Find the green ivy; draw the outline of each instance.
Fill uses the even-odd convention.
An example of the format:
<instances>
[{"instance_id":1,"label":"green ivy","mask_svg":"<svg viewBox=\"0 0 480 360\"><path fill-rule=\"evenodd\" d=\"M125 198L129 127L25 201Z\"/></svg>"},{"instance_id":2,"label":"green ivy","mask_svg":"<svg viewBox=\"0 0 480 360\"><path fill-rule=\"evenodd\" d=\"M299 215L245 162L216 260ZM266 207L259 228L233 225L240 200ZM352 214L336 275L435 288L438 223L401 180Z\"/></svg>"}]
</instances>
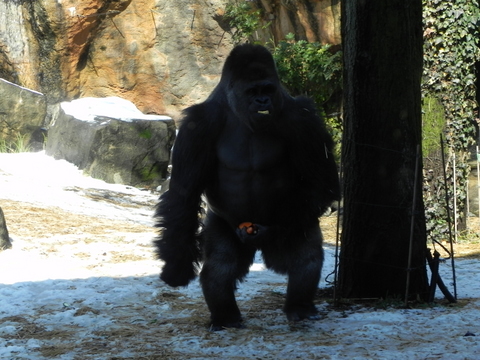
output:
<instances>
[{"instance_id":1,"label":"green ivy","mask_svg":"<svg viewBox=\"0 0 480 360\"><path fill-rule=\"evenodd\" d=\"M475 82L476 78L475 65L479 58L479 28L480 10L477 2L470 0L458 0L451 2L440 0L423 0L424 30L424 78L422 91L425 98L434 98L441 102L445 113L446 125L444 133L446 141L447 175L447 189L451 199L456 196L458 207L458 217L464 217L467 188L467 178L469 173L468 158L468 147L474 143L476 130L476 113L477 107ZM446 217L445 188L443 174L437 174L435 178L429 179L425 199L428 229L432 238L443 238L448 228L445 223ZM456 179L453 179L453 156L454 152L456 156ZM453 194L453 184L455 180L457 191Z\"/></svg>"},{"instance_id":2,"label":"green ivy","mask_svg":"<svg viewBox=\"0 0 480 360\"><path fill-rule=\"evenodd\" d=\"M280 79L284 85L293 96L304 95L311 97L314 101L318 110L325 119L328 127L334 138L335 143L340 144L341 142L342 126L339 114L340 108L340 97L334 95L340 94L342 83L342 53L339 51L332 53L330 45L323 45L317 42L311 43L304 40L295 41L295 35L290 33L286 36L286 40L279 42L273 49L272 53L276 63ZM337 147L338 156L341 148Z\"/></svg>"},{"instance_id":3,"label":"green ivy","mask_svg":"<svg viewBox=\"0 0 480 360\"><path fill-rule=\"evenodd\" d=\"M436 153L440 148L440 134L442 134L445 129L446 124L445 123L446 118L444 109L441 101L434 97L426 95L423 99L422 108L422 151L425 157Z\"/></svg>"},{"instance_id":4,"label":"green ivy","mask_svg":"<svg viewBox=\"0 0 480 360\"><path fill-rule=\"evenodd\" d=\"M232 39L234 44L238 44L247 40L260 26L261 10L253 7L250 2L243 2L238 3L236 2L227 4L224 17L231 30Z\"/></svg>"},{"instance_id":5,"label":"green ivy","mask_svg":"<svg viewBox=\"0 0 480 360\"><path fill-rule=\"evenodd\" d=\"M293 95L306 95L311 97L319 107L323 109L328 106L333 94L337 93L341 88L342 74L342 53L339 51L332 54L330 51L331 45L321 45L319 42L311 43L304 40L295 41L295 35L291 33L286 36L286 40L280 42L273 50L273 56L276 62L279 75L283 83Z\"/></svg>"}]
</instances>

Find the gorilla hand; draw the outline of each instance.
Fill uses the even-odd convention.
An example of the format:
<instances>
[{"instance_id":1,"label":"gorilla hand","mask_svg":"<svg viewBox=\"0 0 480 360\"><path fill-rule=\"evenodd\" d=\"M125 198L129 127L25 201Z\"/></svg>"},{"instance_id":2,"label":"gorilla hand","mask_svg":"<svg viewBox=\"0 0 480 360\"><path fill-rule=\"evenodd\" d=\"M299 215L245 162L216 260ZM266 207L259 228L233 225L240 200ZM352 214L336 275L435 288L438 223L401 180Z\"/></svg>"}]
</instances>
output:
<instances>
[{"instance_id":1,"label":"gorilla hand","mask_svg":"<svg viewBox=\"0 0 480 360\"><path fill-rule=\"evenodd\" d=\"M266 235L269 227L256 224L249 222L244 222L239 225L236 230L237 235L244 244L249 244L258 247L260 239Z\"/></svg>"},{"instance_id":2,"label":"gorilla hand","mask_svg":"<svg viewBox=\"0 0 480 360\"><path fill-rule=\"evenodd\" d=\"M171 261L166 262L161 272L160 278L168 285L174 287L187 286L196 276L195 263L192 259L188 258L183 260Z\"/></svg>"}]
</instances>

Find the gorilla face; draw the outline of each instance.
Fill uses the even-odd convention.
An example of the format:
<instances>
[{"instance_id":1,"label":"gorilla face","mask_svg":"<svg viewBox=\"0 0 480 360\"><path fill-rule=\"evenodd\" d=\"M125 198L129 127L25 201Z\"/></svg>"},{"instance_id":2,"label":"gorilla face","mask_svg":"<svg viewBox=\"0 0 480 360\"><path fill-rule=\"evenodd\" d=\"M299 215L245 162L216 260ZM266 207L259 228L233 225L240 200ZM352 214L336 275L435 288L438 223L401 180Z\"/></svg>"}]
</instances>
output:
<instances>
[{"instance_id":1,"label":"gorilla face","mask_svg":"<svg viewBox=\"0 0 480 360\"><path fill-rule=\"evenodd\" d=\"M260 118L263 116L270 116L273 111L273 99L277 89L275 85L268 81L260 82L249 87L245 91L245 95L249 104L248 110L251 116L259 117Z\"/></svg>"},{"instance_id":2,"label":"gorilla face","mask_svg":"<svg viewBox=\"0 0 480 360\"><path fill-rule=\"evenodd\" d=\"M240 80L236 81L231 88L228 95L229 103L234 112L240 120L248 126L252 131L268 124L275 119L282 106L281 90L280 85L275 79L266 78L255 81L248 82Z\"/></svg>"},{"instance_id":3,"label":"gorilla face","mask_svg":"<svg viewBox=\"0 0 480 360\"><path fill-rule=\"evenodd\" d=\"M235 115L252 130L265 125L278 118L283 102L283 97L290 97L281 86L272 56L268 50L259 46L253 46L251 47L239 47L235 48L227 59L222 72L222 76L219 86L223 90L227 97L229 106Z\"/></svg>"}]
</instances>

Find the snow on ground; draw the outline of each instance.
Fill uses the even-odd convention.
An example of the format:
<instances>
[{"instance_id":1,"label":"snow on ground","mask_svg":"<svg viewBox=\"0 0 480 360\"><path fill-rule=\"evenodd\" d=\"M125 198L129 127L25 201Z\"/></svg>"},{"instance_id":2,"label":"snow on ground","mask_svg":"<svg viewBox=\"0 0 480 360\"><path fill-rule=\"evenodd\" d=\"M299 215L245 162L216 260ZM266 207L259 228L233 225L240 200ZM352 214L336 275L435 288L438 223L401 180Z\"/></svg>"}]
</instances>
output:
<instances>
[{"instance_id":1,"label":"snow on ground","mask_svg":"<svg viewBox=\"0 0 480 360\"><path fill-rule=\"evenodd\" d=\"M161 115L152 115L144 114L131 102L125 99L113 96L111 97L99 98L87 97L61 103L61 106L65 113L72 115L77 119L92 122L94 122L96 118L101 117L112 118L128 122L132 122L132 120L173 120L170 117Z\"/></svg>"},{"instance_id":2,"label":"snow on ground","mask_svg":"<svg viewBox=\"0 0 480 360\"><path fill-rule=\"evenodd\" d=\"M245 283L240 286L237 297L245 319L246 329L231 329L214 333L207 331L208 313L197 281L184 289L173 289L166 286L157 278L161 264L153 258L151 242L154 236L151 216L157 196L149 192L121 185L112 185L85 176L72 165L64 161L56 161L42 153L30 154L0 154L0 205L4 210L14 248L0 253L0 359L151 359L450 359L480 359L480 262L475 259L457 259L456 266L459 303L450 306L442 305L415 309L373 308L356 305L336 309L320 298L317 303L323 319L290 324L281 311L285 289L285 278L265 270L259 257ZM333 271L334 249L327 245L324 276ZM448 285L451 268L448 263L441 263L441 274ZM321 288L327 286L322 278Z\"/></svg>"}]
</instances>

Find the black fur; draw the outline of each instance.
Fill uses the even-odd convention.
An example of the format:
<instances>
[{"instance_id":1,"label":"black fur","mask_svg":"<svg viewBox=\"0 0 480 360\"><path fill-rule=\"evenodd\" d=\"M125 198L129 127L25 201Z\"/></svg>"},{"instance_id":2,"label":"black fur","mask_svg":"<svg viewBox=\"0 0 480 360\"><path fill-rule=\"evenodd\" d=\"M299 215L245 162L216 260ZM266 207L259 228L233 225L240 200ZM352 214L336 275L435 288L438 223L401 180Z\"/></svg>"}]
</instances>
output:
<instances>
[{"instance_id":1,"label":"black fur","mask_svg":"<svg viewBox=\"0 0 480 360\"><path fill-rule=\"evenodd\" d=\"M236 47L226 60L220 82L206 101L186 109L172 155L172 173L169 190L161 196L156 212L157 226L163 230L155 242L159 258L165 262L160 278L172 286L185 286L197 275L199 264L203 263L200 279L205 298L211 314L212 329L217 330L227 327L242 327L242 319L234 297L237 282L245 278L257 250L261 250L266 266L289 277L284 311L290 321L316 317L317 311L313 303L323 261L322 237L317 220L333 200L339 200L340 194L336 165L332 153L333 143L311 100L302 97L292 98L280 85L272 56L264 47L246 44ZM206 196L209 206L204 224L198 224L202 193ZM253 222L253 227L238 227L243 222ZM204 232L199 233L200 226L204 225Z\"/></svg>"}]
</instances>

